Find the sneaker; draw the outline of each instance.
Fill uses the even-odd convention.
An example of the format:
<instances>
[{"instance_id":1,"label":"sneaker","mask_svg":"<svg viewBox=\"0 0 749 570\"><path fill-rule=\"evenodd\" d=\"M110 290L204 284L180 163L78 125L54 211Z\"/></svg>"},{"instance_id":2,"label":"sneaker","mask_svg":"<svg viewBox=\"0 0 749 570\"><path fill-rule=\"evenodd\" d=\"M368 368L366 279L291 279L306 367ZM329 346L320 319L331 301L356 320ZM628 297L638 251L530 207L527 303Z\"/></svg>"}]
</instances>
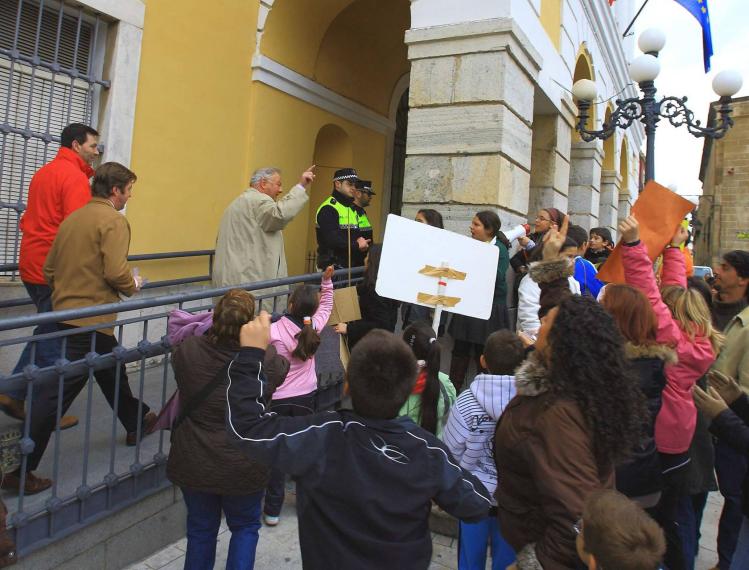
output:
<instances>
[{"instance_id":1,"label":"sneaker","mask_svg":"<svg viewBox=\"0 0 749 570\"><path fill-rule=\"evenodd\" d=\"M157 422L157 416L154 412L150 411L144 416L141 429L141 440L151 433L150 429ZM137 431L132 432L128 432L126 436L126 446L135 446L137 442Z\"/></svg>"},{"instance_id":2,"label":"sneaker","mask_svg":"<svg viewBox=\"0 0 749 570\"><path fill-rule=\"evenodd\" d=\"M280 518L279 516L274 516L268 515L264 513L263 516L263 521L267 526L272 527L276 526L279 524Z\"/></svg>"},{"instance_id":3,"label":"sneaker","mask_svg":"<svg viewBox=\"0 0 749 570\"><path fill-rule=\"evenodd\" d=\"M38 477L31 472L27 472L26 477L24 491L24 495L34 495L43 491L51 487L52 483L50 479ZM0 484L0 488L18 492L20 489L20 469L11 473L5 474L2 479L2 483Z\"/></svg>"}]
</instances>

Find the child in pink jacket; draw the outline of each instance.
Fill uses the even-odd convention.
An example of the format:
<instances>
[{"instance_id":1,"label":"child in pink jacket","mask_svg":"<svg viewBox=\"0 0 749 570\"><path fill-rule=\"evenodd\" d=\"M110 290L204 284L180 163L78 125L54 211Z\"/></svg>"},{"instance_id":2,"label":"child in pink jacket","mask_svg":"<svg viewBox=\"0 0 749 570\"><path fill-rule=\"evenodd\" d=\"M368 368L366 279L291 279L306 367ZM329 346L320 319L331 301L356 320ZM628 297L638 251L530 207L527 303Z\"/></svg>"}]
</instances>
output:
<instances>
[{"instance_id":1,"label":"child in pink jacket","mask_svg":"<svg viewBox=\"0 0 749 570\"><path fill-rule=\"evenodd\" d=\"M333 309L333 287L332 280L333 266L326 269L323 275L321 291L316 287L300 285L294 289L289 299L287 313L270 327L270 342L278 354L289 361L290 367L283 384L276 389L270 407L273 412L285 416L302 416L314 413L314 403L317 387L317 378L314 355L321 342L319 332L326 324ZM285 473L272 469L265 497L264 510L264 522L269 526L277 526L284 497Z\"/></svg>"},{"instance_id":2,"label":"child in pink jacket","mask_svg":"<svg viewBox=\"0 0 749 570\"><path fill-rule=\"evenodd\" d=\"M688 289L685 260L679 248L688 235L681 224L663 253L662 287L659 291L651 260L645 245L639 241L639 225L632 215L620 223L619 230L623 241L622 256L626 282L642 290L649 299L658 318L657 342L672 346L677 353L678 363L665 367L666 385L662 393L662 406L655 423L655 442L660 455L664 490L655 515L664 530L667 542L666 566L674 569L685 568L681 543L676 523L678 506L682 494L689 461L688 451L695 429L697 415L691 391L696 382L707 372L717 356L722 338L712 326L709 308L698 291Z\"/></svg>"}]
</instances>

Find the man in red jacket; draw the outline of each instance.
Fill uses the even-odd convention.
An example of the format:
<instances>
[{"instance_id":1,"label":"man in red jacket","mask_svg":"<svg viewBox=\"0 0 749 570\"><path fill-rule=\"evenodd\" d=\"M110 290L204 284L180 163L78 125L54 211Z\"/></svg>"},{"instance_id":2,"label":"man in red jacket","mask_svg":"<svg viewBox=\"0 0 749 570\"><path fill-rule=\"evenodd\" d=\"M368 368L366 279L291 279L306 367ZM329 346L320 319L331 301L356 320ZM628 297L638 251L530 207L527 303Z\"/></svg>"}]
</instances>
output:
<instances>
[{"instance_id":1,"label":"man in red jacket","mask_svg":"<svg viewBox=\"0 0 749 570\"><path fill-rule=\"evenodd\" d=\"M74 211L83 206L92 198L89 180L94 173L90 163L98 157L98 132L89 126L77 122L65 127L61 134L61 146L56 157L37 171L30 182L26 210L20 221L19 227L23 233L20 247L19 272L24 285L39 313L52 311L51 290L44 277L42 268L62 222ZM33 365L40 367L51 366L60 355L60 344L58 339L27 344L13 372L18 373L31 363L32 344L36 344ZM24 403L25 389L0 394L0 410L17 419L25 419ZM36 327L34 336L56 331L55 323ZM76 417L66 416L61 419L61 428L65 429L79 423Z\"/></svg>"}]
</instances>

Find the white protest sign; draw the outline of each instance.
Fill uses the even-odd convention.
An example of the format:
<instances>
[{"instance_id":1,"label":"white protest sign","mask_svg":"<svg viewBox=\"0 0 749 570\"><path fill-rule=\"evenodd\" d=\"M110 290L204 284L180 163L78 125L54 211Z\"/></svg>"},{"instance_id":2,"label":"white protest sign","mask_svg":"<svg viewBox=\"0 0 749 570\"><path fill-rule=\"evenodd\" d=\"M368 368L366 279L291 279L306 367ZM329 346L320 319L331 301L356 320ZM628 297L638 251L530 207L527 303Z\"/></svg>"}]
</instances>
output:
<instances>
[{"instance_id":1,"label":"white protest sign","mask_svg":"<svg viewBox=\"0 0 749 570\"><path fill-rule=\"evenodd\" d=\"M497 246L391 214L388 217L375 292L381 296L487 320L491 314L499 251Z\"/></svg>"}]
</instances>

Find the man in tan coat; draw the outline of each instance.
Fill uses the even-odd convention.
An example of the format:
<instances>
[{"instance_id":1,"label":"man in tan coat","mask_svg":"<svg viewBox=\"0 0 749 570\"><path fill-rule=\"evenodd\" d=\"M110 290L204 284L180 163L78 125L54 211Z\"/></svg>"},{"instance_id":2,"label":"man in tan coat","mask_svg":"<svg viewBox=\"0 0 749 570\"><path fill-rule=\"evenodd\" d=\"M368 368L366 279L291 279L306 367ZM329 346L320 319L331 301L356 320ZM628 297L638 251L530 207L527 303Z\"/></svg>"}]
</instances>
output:
<instances>
[{"instance_id":1,"label":"man in tan coat","mask_svg":"<svg viewBox=\"0 0 749 570\"><path fill-rule=\"evenodd\" d=\"M116 302L121 294L129 296L138 291L142 284L141 277L133 275L126 262L130 240L130 228L126 218L119 213L125 206L136 178L135 174L121 164L110 162L102 165L96 170L91 187L92 197L89 203L72 213L61 225L44 265L44 274L52 291L53 310L75 309ZM94 376L110 406L114 407L116 397L118 402L117 415L125 429L127 445L135 445L138 433L143 436L157 418L148 406L133 397L123 362L119 366L95 371ZM28 455L25 494L33 494L43 491L51 485L51 480L38 477L32 473L38 466L55 426L58 403L57 383L42 388L32 402L30 438L36 443L32 452ZM71 363L82 359L92 350L101 355L110 354L117 346L112 324L117 319L115 313L62 322L58 326L62 331L97 325L98 330L66 336L66 357ZM88 373L81 376L65 378L61 406L63 415L89 380ZM20 470L5 476L2 487L18 490L20 482Z\"/></svg>"},{"instance_id":2,"label":"man in tan coat","mask_svg":"<svg viewBox=\"0 0 749 570\"><path fill-rule=\"evenodd\" d=\"M302 209L309 200L307 189L314 179L314 165L302 174L298 183L282 199L276 200L282 191L281 171L277 168L265 168L257 170L251 177L250 187L233 201L224 212L218 233L212 279L214 286L219 287L238 285L286 277L288 275L282 230ZM254 291L255 295L269 292L271 290Z\"/></svg>"}]
</instances>

